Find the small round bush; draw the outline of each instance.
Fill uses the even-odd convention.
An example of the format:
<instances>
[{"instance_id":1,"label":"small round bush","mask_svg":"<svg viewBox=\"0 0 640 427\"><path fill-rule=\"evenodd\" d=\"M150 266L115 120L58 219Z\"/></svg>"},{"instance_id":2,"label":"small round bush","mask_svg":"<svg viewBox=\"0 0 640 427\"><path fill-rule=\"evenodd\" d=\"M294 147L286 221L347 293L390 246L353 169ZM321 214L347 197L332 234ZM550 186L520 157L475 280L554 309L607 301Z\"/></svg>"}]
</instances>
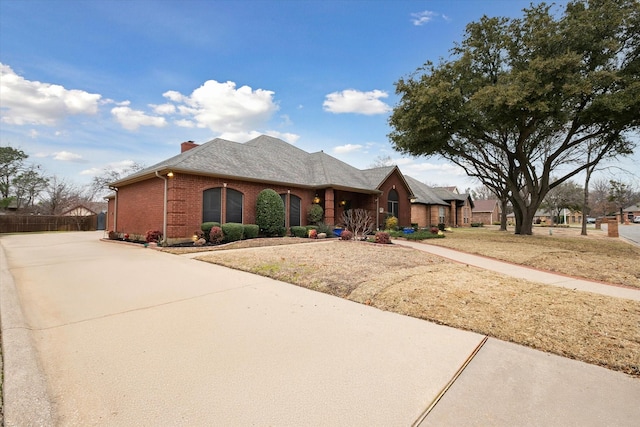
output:
<instances>
[{"instance_id":1,"label":"small round bush","mask_svg":"<svg viewBox=\"0 0 640 427\"><path fill-rule=\"evenodd\" d=\"M294 226L292 227L291 228L291 232L294 237L306 237L307 235L307 231L306 227L298 226Z\"/></svg>"},{"instance_id":2,"label":"small round bush","mask_svg":"<svg viewBox=\"0 0 640 427\"><path fill-rule=\"evenodd\" d=\"M284 203L280 195L272 189L264 189L258 195L256 209L256 222L262 232L269 236L283 236L285 231L284 225L285 219L285 210Z\"/></svg>"},{"instance_id":3,"label":"small round bush","mask_svg":"<svg viewBox=\"0 0 640 427\"><path fill-rule=\"evenodd\" d=\"M205 222L201 224L201 229L204 234L206 240L209 237L212 227L220 227L220 223L216 222Z\"/></svg>"},{"instance_id":4,"label":"small round bush","mask_svg":"<svg viewBox=\"0 0 640 427\"><path fill-rule=\"evenodd\" d=\"M322 207L318 204L312 204L309 209L308 211L307 218L308 222L312 224L316 224L320 222L322 220L324 212Z\"/></svg>"},{"instance_id":5,"label":"small round bush","mask_svg":"<svg viewBox=\"0 0 640 427\"><path fill-rule=\"evenodd\" d=\"M310 229L308 232L308 237L312 239L316 239L318 234L316 229Z\"/></svg>"},{"instance_id":6,"label":"small round bush","mask_svg":"<svg viewBox=\"0 0 640 427\"><path fill-rule=\"evenodd\" d=\"M347 230L343 230L340 237L342 241L343 240L352 240L353 238L353 234L351 231Z\"/></svg>"},{"instance_id":7,"label":"small round bush","mask_svg":"<svg viewBox=\"0 0 640 427\"><path fill-rule=\"evenodd\" d=\"M226 223L221 226L224 237L224 242L232 242L242 240L244 233L244 228L243 224L235 223Z\"/></svg>"},{"instance_id":8,"label":"small round bush","mask_svg":"<svg viewBox=\"0 0 640 427\"><path fill-rule=\"evenodd\" d=\"M377 232L375 235L375 243L382 244L389 244L391 243L391 239L389 233L385 232Z\"/></svg>"},{"instance_id":9,"label":"small round bush","mask_svg":"<svg viewBox=\"0 0 640 427\"><path fill-rule=\"evenodd\" d=\"M150 230L146 232L146 235L145 240L150 243L153 242L157 243L161 242L162 238L162 232L158 230Z\"/></svg>"},{"instance_id":10,"label":"small round bush","mask_svg":"<svg viewBox=\"0 0 640 427\"><path fill-rule=\"evenodd\" d=\"M398 220L395 216L391 216L387 218L385 222L385 229L390 230L396 230L396 229L398 225Z\"/></svg>"},{"instance_id":11,"label":"small round bush","mask_svg":"<svg viewBox=\"0 0 640 427\"><path fill-rule=\"evenodd\" d=\"M333 231L334 227L329 225L322 222L321 222L317 224L317 229L318 233L324 233L328 236L334 236L334 235Z\"/></svg>"},{"instance_id":12,"label":"small round bush","mask_svg":"<svg viewBox=\"0 0 640 427\"><path fill-rule=\"evenodd\" d=\"M223 242L224 236L222 228L218 226L214 226L210 228L209 237L209 241L214 244L219 244Z\"/></svg>"},{"instance_id":13,"label":"small round bush","mask_svg":"<svg viewBox=\"0 0 640 427\"><path fill-rule=\"evenodd\" d=\"M258 225L252 224L245 224L244 227L244 238L247 239L253 239L258 237L259 233L259 229Z\"/></svg>"}]
</instances>

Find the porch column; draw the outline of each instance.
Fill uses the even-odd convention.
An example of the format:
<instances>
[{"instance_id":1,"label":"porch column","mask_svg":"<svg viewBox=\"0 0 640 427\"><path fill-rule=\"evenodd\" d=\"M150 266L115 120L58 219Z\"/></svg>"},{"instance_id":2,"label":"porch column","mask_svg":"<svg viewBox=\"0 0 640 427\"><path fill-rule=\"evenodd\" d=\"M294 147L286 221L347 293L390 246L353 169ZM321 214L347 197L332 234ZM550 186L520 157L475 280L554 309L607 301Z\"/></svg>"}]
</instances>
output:
<instances>
[{"instance_id":1,"label":"porch column","mask_svg":"<svg viewBox=\"0 0 640 427\"><path fill-rule=\"evenodd\" d=\"M334 191L331 187L325 190L325 194L324 201L325 206L324 211L325 219L325 223L329 225L335 225L335 210Z\"/></svg>"}]
</instances>

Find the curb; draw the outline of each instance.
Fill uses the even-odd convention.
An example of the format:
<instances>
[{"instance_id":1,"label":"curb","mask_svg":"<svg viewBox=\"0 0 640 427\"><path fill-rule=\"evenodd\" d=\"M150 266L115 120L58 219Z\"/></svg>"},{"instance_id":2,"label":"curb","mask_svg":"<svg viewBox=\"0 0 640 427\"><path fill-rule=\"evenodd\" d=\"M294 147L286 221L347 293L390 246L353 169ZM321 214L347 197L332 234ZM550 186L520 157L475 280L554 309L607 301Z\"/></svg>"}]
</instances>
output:
<instances>
[{"instance_id":1,"label":"curb","mask_svg":"<svg viewBox=\"0 0 640 427\"><path fill-rule=\"evenodd\" d=\"M2 333L3 380L4 426L55 426L52 407L47 389L46 379L40 365L33 341L32 330L25 322L18 295L12 275L8 268L7 258L0 241L0 325Z\"/></svg>"}]
</instances>

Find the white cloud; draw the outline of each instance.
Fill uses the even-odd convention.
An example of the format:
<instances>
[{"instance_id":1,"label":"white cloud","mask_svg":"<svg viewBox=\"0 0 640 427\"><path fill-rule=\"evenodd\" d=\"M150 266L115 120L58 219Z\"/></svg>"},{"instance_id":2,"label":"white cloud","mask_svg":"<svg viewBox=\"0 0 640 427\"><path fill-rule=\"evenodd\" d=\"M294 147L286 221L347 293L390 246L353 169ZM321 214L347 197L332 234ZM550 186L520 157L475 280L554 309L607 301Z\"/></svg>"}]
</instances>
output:
<instances>
[{"instance_id":1,"label":"white cloud","mask_svg":"<svg viewBox=\"0 0 640 427\"><path fill-rule=\"evenodd\" d=\"M265 134L273 137L281 139L291 144L295 144L299 139L300 135L295 134L291 133L286 133L270 130L266 130Z\"/></svg>"},{"instance_id":2,"label":"white cloud","mask_svg":"<svg viewBox=\"0 0 640 427\"><path fill-rule=\"evenodd\" d=\"M192 121L184 119L181 119L179 120L174 121L175 124L180 127L191 128L193 128L197 125Z\"/></svg>"},{"instance_id":3,"label":"white cloud","mask_svg":"<svg viewBox=\"0 0 640 427\"><path fill-rule=\"evenodd\" d=\"M85 91L65 88L63 86L27 80L15 73L10 66L0 63L0 92L2 99L2 122L15 125L24 125L28 124L52 126L65 117L72 115L85 114L92 115L97 113L101 95L89 93Z\"/></svg>"},{"instance_id":4,"label":"white cloud","mask_svg":"<svg viewBox=\"0 0 640 427\"><path fill-rule=\"evenodd\" d=\"M79 175L97 175L102 173L106 170L112 170L121 173L130 168L137 163L132 160L122 160L124 161L114 162L109 163L101 168L95 167L81 171Z\"/></svg>"},{"instance_id":5,"label":"white cloud","mask_svg":"<svg viewBox=\"0 0 640 427\"><path fill-rule=\"evenodd\" d=\"M126 106L112 108L111 113L115 118L125 129L132 130L136 130L141 126L146 126L163 127L167 125L167 121L164 117L150 116L139 110L134 110Z\"/></svg>"},{"instance_id":6,"label":"white cloud","mask_svg":"<svg viewBox=\"0 0 640 427\"><path fill-rule=\"evenodd\" d=\"M279 108L273 100L274 92L261 89L254 90L248 86L237 88L235 83L230 81L223 83L212 80L208 80L188 96L175 91L168 91L163 94L164 97L177 104L177 111L200 128L208 128L214 132L226 135L252 135L255 129L262 127ZM182 127L189 122L183 121Z\"/></svg>"},{"instance_id":7,"label":"white cloud","mask_svg":"<svg viewBox=\"0 0 640 427\"><path fill-rule=\"evenodd\" d=\"M359 144L345 144L347 145L337 146L333 148L333 152L339 154L349 153L352 152L357 151L363 148L363 146Z\"/></svg>"},{"instance_id":8,"label":"white cloud","mask_svg":"<svg viewBox=\"0 0 640 427\"><path fill-rule=\"evenodd\" d=\"M175 113L176 109L174 105L169 103L164 103L166 104L155 105L151 104L150 107L152 107L154 112L157 114L166 115Z\"/></svg>"},{"instance_id":9,"label":"white cloud","mask_svg":"<svg viewBox=\"0 0 640 427\"><path fill-rule=\"evenodd\" d=\"M417 26L421 26L431 21L440 14L432 11L425 10L421 12L411 13L412 21L413 25Z\"/></svg>"},{"instance_id":10,"label":"white cloud","mask_svg":"<svg viewBox=\"0 0 640 427\"><path fill-rule=\"evenodd\" d=\"M39 136L39 132L37 130L33 129L32 128L29 132L29 137L33 139L35 139Z\"/></svg>"},{"instance_id":11,"label":"white cloud","mask_svg":"<svg viewBox=\"0 0 640 427\"><path fill-rule=\"evenodd\" d=\"M383 114L391 111L391 107L387 104L381 101L380 98L388 98L387 92L379 90L375 90L367 92L363 92L351 89L347 89L340 92L334 92L327 95L323 105L324 110L334 113L354 113L368 115Z\"/></svg>"},{"instance_id":12,"label":"white cloud","mask_svg":"<svg viewBox=\"0 0 640 427\"><path fill-rule=\"evenodd\" d=\"M56 152L52 154L53 159L63 161L68 161L75 162L82 161L83 159L81 155L70 152L64 151L59 151L61 152Z\"/></svg>"}]
</instances>

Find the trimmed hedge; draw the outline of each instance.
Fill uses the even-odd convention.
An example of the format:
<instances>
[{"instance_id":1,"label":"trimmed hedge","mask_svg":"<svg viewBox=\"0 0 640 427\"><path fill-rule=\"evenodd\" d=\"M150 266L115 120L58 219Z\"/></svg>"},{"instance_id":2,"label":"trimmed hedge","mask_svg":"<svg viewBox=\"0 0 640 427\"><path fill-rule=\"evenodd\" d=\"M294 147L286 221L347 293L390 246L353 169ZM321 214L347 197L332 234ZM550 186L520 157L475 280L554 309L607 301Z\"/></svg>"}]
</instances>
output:
<instances>
[{"instance_id":1,"label":"trimmed hedge","mask_svg":"<svg viewBox=\"0 0 640 427\"><path fill-rule=\"evenodd\" d=\"M443 238L446 236L443 234L435 234L428 231L422 230L418 230L420 231L410 234L404 235L404 237L408 240L421 240L439 238Z\"/></svg>"},{"instance_id":2,"label":"trimmed hedge","mask_svg":"<svg viewBox=\"0 0 640 427\"><path fill-rule=\"evenodd\" d=\"M322 220L324 212L323 208L318 204L312 204L309 209L308 211L307 218L308 222L312 224L316 224L320 222Z\"/></svg>"},{"instance_id":3,"label":"trimmed hedge","mask_svg":"<svg viewBox=\"0 0 640 427\"><path fill-rule=\"evenodd\" d=\"M221 226L224 236L224 242L231 242L235 241L242 240L244 233L244 225L237 223L226 223Z\"/></svg>"},{"instance_id":4,"label":"trimmed hedge","mask_svg":"<svg viewBox=\"0 0 640 427\"><path fill-rule=\"evenodd\" d=\"M244 230L244 239L253 239L258 237L259 233L259 226L255 224L245 224L244 226L243 224Z\"/></svg>"},{"instance_id":5,"label":"trimmed hedge","mask_svg":"<svg viewBox=\"0 0 640 427\"><path fill-rule=\"evenodd\" d=\"M291 234L295 237L307 237L307 228L302 226L294 226L292 227L291 228Z\"/></svg>"}]
</instances>

